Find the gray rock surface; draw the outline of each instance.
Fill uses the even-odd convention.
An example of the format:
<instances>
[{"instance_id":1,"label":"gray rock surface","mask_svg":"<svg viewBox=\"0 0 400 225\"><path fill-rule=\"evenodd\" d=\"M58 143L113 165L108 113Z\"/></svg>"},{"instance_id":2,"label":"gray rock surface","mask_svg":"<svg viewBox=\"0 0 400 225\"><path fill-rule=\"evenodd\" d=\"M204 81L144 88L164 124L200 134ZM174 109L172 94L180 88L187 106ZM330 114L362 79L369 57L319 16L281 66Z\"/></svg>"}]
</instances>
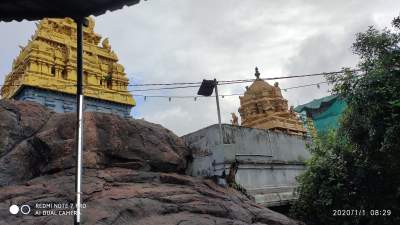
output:
<instances>
[{"instance_id":1,"label":"gray rock surface","mask_svg":"<svg viewBox=\"0 0 400 225\"><path fill-rule=\"evenodd\" d=\"M234 189L220 187L211 180L191 177L182 174L185 169L190 150L186 147L181 139L165 128L142 120L126 119L107 114L97 113L85 113L85 143L83 189L83 202L87 205L83 210L83 224L132 224L145 225L160 224L187 225L228 224L232 225L247 224L289 225L302 224L285 216L258 205ZM35 209L37 203L72 203L74 199L74 134L75 114L56 114L35 103L0 100L0 145L1 149L0 162L0 225L27 224L43 224L60 225L73 223L73 216L61 215L34 215L35 211L43 211ZM11 215L8 210L11 204L29 204L33 211L28 215ZM69 211L53 210L56 214Z\"/></svg>"}]
</instances>

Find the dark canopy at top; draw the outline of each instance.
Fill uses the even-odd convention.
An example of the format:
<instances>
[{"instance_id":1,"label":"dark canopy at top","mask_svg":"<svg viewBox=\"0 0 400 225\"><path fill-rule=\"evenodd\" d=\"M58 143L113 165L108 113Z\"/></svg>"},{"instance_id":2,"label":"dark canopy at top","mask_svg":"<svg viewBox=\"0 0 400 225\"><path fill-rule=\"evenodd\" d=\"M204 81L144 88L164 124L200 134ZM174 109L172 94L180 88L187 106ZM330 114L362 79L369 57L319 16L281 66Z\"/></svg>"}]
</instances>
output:
<instances>
[{"instance_id":1,"label":"dark canopy at top","mask_svg":"<svg viewBox=\"0 0 400 225\"><path fill-rule=\"evenodd\" d=\"M140 2L140 0L0 0L0 21L8 22L14 20L20 21L25 19L28 20L39 20L45 17L62 18L66 17L79 18L91 15L97 16L103 14L108 10L112 11L121 8L126 5L128 6L136 4Z\"/></svg>"}]
</instances>

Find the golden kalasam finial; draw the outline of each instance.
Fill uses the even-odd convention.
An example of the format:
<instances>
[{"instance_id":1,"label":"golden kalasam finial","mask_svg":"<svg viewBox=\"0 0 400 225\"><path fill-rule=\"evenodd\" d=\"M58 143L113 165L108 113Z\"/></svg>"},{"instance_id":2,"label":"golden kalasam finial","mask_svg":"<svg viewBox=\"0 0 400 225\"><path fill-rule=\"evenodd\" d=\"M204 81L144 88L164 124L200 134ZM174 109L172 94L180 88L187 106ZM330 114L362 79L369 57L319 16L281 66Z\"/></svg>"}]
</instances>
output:
<instances>
[{"instance_id":1,"label":"golden kalasam finial","mask_svg":"<svg viewBox=\"0 0 400 225\"><path fill-rule=\"evenodd\" d=\"M259 79L260 75L258 68L259 67L255 67L255 73L256 79Z\"/></svg>"}]
</instances>

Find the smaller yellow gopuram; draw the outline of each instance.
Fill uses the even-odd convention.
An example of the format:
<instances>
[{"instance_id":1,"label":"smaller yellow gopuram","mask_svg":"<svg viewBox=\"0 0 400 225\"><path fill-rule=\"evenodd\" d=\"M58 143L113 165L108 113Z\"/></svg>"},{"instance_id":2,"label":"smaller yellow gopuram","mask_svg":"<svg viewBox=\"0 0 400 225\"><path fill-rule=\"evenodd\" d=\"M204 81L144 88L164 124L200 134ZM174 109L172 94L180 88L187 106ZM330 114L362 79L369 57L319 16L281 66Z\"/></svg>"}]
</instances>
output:
<instances>
[{"instance_id":1,"label":"smaller yellow gopuram","mask_svg":"<svg viewBox=\"0 0 400 225\"><path fill-rule=\"evenodd\" d=\"M283 132L285 133L299 135L305 135L307 131L304 127L302 122L298 118L292 107L289 109L287 100L283 98L281 91L277 82L272 86L260 78L260 74L257 67L255 72L256 80L248 87L243 96L239 96L240 102L240 106L239 111L241 119L241 125L247 127L266 129Z\"/></svg>"},{"instance_id":2,"label":"smaller yellow gopuram","mask_svg":"<svg viewBox=\"0 0 400 225\"><path fill-rule=\"evenodd\" d=\"M35 33L24 47L20 46L20 54L13 60L12 70L6 77L1 92L2 98L36 101L58 112L68 112L75 111L76 77L76 36L77 30L75 22L71 18L59 19L46 18L39 22ZM113 113L128 117L131 109L135 105L135 101L127 89L129 81L122 65L118 63L118 57L112 49L108 39L102 39L100 35L94 32L95 20L88 17L88 26L83 28L83 79L86 111L95 111Z\"/></svg>"}]
</instances>

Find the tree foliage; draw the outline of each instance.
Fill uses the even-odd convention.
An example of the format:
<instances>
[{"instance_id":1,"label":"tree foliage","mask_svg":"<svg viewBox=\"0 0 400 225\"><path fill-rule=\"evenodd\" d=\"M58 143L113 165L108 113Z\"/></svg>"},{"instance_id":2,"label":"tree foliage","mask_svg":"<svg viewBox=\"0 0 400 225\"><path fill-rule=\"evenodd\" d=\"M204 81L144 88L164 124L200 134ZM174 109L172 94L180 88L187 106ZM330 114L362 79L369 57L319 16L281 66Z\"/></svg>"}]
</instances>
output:
<instances>
[{"instance_id":1,"label":"tree foliage","mask_svg":"<svg viewBox=\"0 0 400 225\"><path fill-rule=\"evenodd\" d=\"M393 30L385 29L380 31L371 26L366 32L357 34L353 49L354 53L360 56L359 67L362 73L349 71L340 76L329 76L328 80L334 84L333 92L346 100L348 106L342 116L338 129L315 138L309 148L312 154L307 171L299 177L299 199L292 207L293 216L304 221L309 225L323 225L338 224L345 225L400 224L400 75L400 17L393 19ZM349 216L333 216L335 210L365 210L365 215L356 216L361 212L351 211ZM389 212L384 210L390 210L391 215L381 216L370 216L370 210L377 210L381 213Z\"/></svg>"}]
</instances>

